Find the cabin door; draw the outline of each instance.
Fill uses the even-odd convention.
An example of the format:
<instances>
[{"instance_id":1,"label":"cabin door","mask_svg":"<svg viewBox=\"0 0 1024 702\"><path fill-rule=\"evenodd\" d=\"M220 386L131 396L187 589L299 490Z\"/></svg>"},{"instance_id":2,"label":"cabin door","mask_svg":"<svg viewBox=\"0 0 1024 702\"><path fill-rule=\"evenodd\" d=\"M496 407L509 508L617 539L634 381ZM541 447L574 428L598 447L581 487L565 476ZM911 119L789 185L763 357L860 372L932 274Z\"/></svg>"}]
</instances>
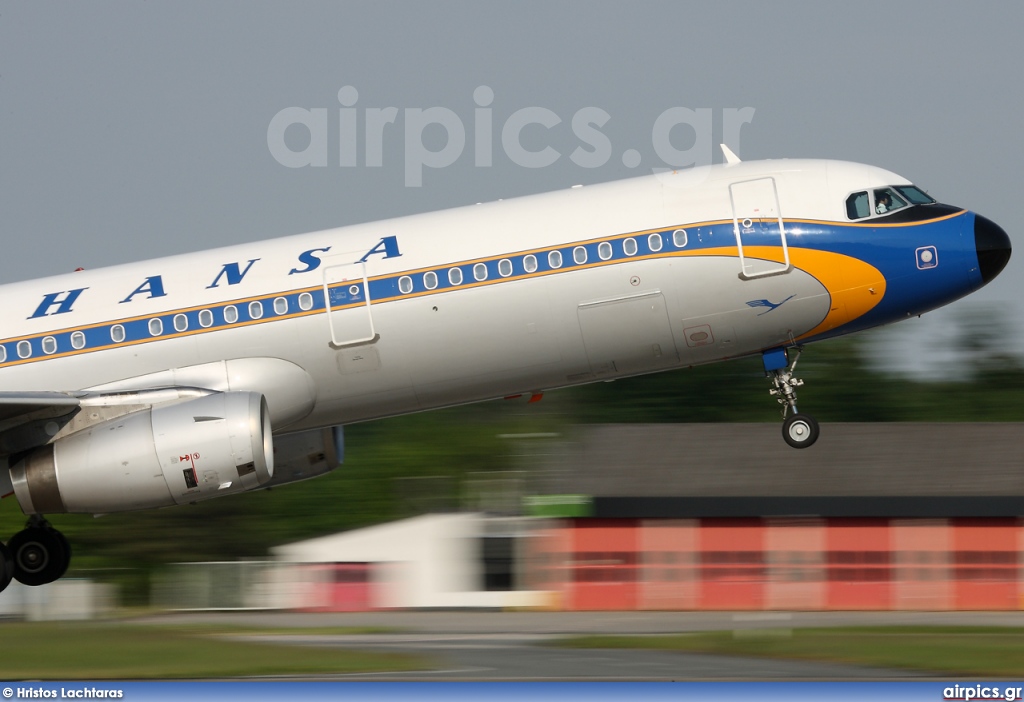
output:
<instances>
[{"instance_id":1,"label":"cabin door","mask_svg":"<svg viewBox=\"0 0 1024 702\"><path fill-rule=\"evenodd\" d=\"M370 289L365 262L351 263L325 266L323 273L324 277L323 289L332 347L339 348L371 343L380 338L374 327L371 311L371 300Z\"/></svg>"},{"instance_id":2,"label":"cabin door","mask_svg":"<svg viewBox=\"0 0 1024 702\"><path fill-rule=\"evenodd\" d=\"M730 184L730 196L734 217L734 231L737 243L740 266L740 277L744 280L786 273L791 269L785 227L780 210L775 178L767 177Z\"/></svg>"}]
</instances>

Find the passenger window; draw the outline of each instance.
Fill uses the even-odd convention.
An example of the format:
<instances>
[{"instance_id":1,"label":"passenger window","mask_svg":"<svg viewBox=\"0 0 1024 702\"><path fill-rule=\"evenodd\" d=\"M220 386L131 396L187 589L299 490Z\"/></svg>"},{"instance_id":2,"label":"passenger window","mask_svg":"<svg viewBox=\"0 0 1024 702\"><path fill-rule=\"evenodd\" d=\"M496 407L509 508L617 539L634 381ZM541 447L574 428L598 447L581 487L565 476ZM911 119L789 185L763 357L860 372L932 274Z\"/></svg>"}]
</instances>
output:
<instances>
[{"instance_id":1,"label":"passenger window","mask_svg":"<svg viewBox=\"0 0 1024 702\"><path fill-rule=\"evenodd\" d=\"M55 338L51 336L48 336L43 339L42 344L44 354L52 354L56 352L57 348L57 342Z\"/></svg>"},{"instance_id":2,"label":"passenger window","mask_svg":"<svg viewBox=\"0 0 1024 702\"><path fill-rule=\"evenodd\" d=\"M273 305L275 313L279 315L283 315L287 313L288 309L288 302L287 298L283 297L279 297L274 299Z\"/></svg>"},{"instance_id":3,"label":"passenger window","mask_svg":"<svg viewBox=\"0 0 1024 702\"><path fill-rule=\"evenodd\" d=\"M636 240L632 238L628 238L623 241L623 249L624 253L628 256L632 256L636 254L638 250Z\"/></svg>"},{"instance_id":4,"label":"passenger window","mask_svg":"<svg viewBox=\"0 0 1024 702\"><path fill-rule=\"evenodd\" d=\"M549 265L552 269L556 269L561 267L562 263L562 255L560 251L556 250L552 251L548 254L548 261Z\"/></svg>"},{"instance_id":5,"label":"passenger window","mask_svg":"<svg viewBox=\"0 0 1024 702\"><path fill-rule=\"evenodd\" d=\"M648 246L652 252L657 252L661 250L663 243L661 235L657 233L651 233L648 238Z\"/></svg>"},{"instance_id":6,"label":"passenger window","mask_svg":"<svg viewBox=\"0 0 1024 702\"><path fill-rule=\"evenodd\" d=\"M111 340L115 343L119 343L125 341L125 331L123 326L118 324L111 327L110 332Z\"/></svg>"},{"instance_id":7,"label":"passenger window","mask_svg":"<svg viewBox=\"0 0 1024 702\"><path fill-rule=\"evenodd\" d=\"M687 232L683 229L678 229L673 232L673 242L676 247L681 248L685 247L687 244Z\"/></svg>"},{"instance_id":8,"label":"passenger window","mask_svg":"<svg viewBox=\"0 0 1024 702\"><path fill-rule=\"evenodd\" d=\"M159 318L154 318L149 321L148 326L149 332L151 336L160 336L163 332L163 321Z\"/></svg>"},{"instance_id":9,"label":"passenger window","mask_svg":"<svg viewBox=\"0 0 1024 702\"><path fill-rule=\"evenodd\" d=\"M485 264L481 263L476 263L473 268L473 273L475 280L479 281L483 281L487 279L487 268Z\"/></svg>"},{"instance_id":10,"label":"passenger window","mask_svg":"<svg viewBox=\"0 0 1024 702\"><path fill-rule=\"evenodd\" d=\"M207 328L213 325L214 320L212 312L208 309L200 310L199 317L199 322L202 327Z\"/></svg>"},{"instance_id":11,"label":"passenger window","mask_svg":"<svg viewBox=\"0 0 1024 702\"><path fill-rule=\"evenodd\" d=\"M74 349L78 350L83 348L86 343L86 339L84 333L80 331L74 331L71 336L71 344Z\"/></svg>"},{"instance_id":12,"label":"passenger window","mask_svg":"<svg viewBox=\"0 0 1024 702\"><path fill-rule=\"evenodd\" d=\"M460 285L463 280L463 274L460 268L453 268L449 270L448 275L449 281L451 285Z\"/></svg>"},{"instance_id":13,"label":"passenger window","mask_svg":"<svg viewBox=\"0 0 1024 702\"><path fill-rule=\"evenodd\" d=\"M511 275L513 271L513 267L511 261L508 259L502 259L498 265L499 274L503 277L507 277Z\"/></svg>"},{"instance_id":14,"label":"passenger window","mask_svg":"<svg viewBox=\"0 0 1024 702\"><path fill-rule=\"evenodd\" d=\"M239 316L237 308L233 305L228 305L230 306L225 307L223 312L226 323L232 324L238 321Z\"/></svg>"},{"instance_id":15,"label":"passenger window","mask_svg":"<svg viewBox=\"0 0 1024 702\"><path fill-rule=\"evenodd\" d=\"M846 205L847 215L850 220L855 220L867 217L870 213L868 195L866 191L851 194L846 201Z\"/></svg>"},{"instance_id":16,"label":"passenger window","mask_svg":"<svg viewBox=\"0 0 1024 702\"><path fill-rule=\"evenodd\" d=\"M573 258L576 264L583 264L587 262L587 252L585 248L586 247L578 246L573 249Z\"/></svg>"},{"instance_id":17,"label":"passenger window","mask_svg":"<svg viewBox=\"0 0 1024 702\"><path fill-rule=\"evenodd\" d=\"M601 260L607 260L611 258L612 254L612 248L610 243L606 242L601 242L598 247L598 255Z\"/></svg>"},{"instance_id":18,"label":"passenger window","mask_svg":"<svg viewBox=\"0 0 1024 702\"><path fill-rule=\"evenodd\" d=\"M248 310L250 318L254 320L260 319L263 315L263 307L260 301L254 301L249 304Z\"/></svg>"},{"instance_id":19,"label":"passenger window","mask_svg":"<svg viewBox=\"0 0 1024 702\"><path fill-rule=\"evenodd\" d=\"M17 352L19 357L23 359L30 357L32 352L31 344L28 340L23 340L18 342L17 347Z\"/></svg>"},{"instance_id":20,"label":"passenger window","mask_svg":"<svg viewBox=\"0 0 1024 702\"><path fill-rule=\"evenodd\" d=\"M0 363L5 362L7 358L7 350L5 346L1 345L0 346Z\"/></svg>"},{"instance_id":21,"label":"passenger window","mask_svg":"<svg viewBox=\"0 0 1024 702\"><path fill-rule=\"evenodd\" d=\"M307 292L299 294L298 303L301 310L306 311L312 309L313 305L313 298L311 294Z\"/></svg>"},{"instance_id":22,"label":"passenger window","mask_svg":"<svg viewBox=\"0 0 1024 702\"><path fill-rule=\"evenodd\" d=\"M177 314L173 319L173 325L175 330L179 332L187 331L188 327L188 320L186 315L182 314Z\"/></svg>"},{"instance_id":23,"label":"passenger window","mask_svg":"<svg viewBox=\"0 0 1024 702\"><path fill-rule=\"evenodd\" d=\"M424 274L423 279L424 287L429 290L432 290L436 288L438 284L438 278L435 272L430 271Z\"/></svg>"},{"instance_id":24,"label":"passenger window","mask_svg":"<svg viewBox=\"0 0 1024 702\"><path fill-rule=\"evenodd\" d=\"M536 271L538 267L537 257L531 254L524 257L523 262L524 270L528 273L532 273Z\"/></svg>"},{"instance_id":25,"label":"passenger window","mask_svg":"<svg viewBox=\"0 0 1024 702\"><path fill-rule=\"evenodd\" d=\"M402 294L407 294L413 291L413 283L411 277L407 276L403 276L399 278L398 285L399 289Z\"/></svg>"}]
</instances>

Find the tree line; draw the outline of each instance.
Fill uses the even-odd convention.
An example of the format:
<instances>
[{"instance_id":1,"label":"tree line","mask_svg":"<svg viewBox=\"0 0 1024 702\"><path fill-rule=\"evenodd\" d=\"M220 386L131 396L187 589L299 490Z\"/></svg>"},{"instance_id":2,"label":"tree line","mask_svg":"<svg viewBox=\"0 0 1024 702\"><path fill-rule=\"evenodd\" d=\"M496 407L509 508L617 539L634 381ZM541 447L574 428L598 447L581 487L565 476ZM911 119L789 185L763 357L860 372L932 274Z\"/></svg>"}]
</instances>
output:
<instances>
[{"instance_id":1,"label":"tree line","mask_svg":"<svg viewBox=\"0 0 1024 702\"><path fill-rule=\"evenodd\" d=\"M92 577L118 583L127 602L146 602L150 574L163 563L264 557L271 546L410 516L421 508L405 493L410 479L425 479L440 504L458 505L466 475L517 468L505 435L536 432L563 432L578 423L656 422L780 422L780 408L772 397L758 357L551 392L539 403L500 401L347 426L345 463L331 474L307 482L180 507L105 516L53 515L48 519L68 537L75 553L69 577ZM800 407L823 422L926 421L1024 421L1024 365L1017 356L1004 350L1005 328L980 313L961 320L953 342L958 359L957 372L946 377L912 379L874 368L868 361L878 335L866 334L815 345L806 350L797 368L807 384L800 389ZM12 497L0 503L0 534L10 536L26 521Z\"/></svg>"}]
</instances>

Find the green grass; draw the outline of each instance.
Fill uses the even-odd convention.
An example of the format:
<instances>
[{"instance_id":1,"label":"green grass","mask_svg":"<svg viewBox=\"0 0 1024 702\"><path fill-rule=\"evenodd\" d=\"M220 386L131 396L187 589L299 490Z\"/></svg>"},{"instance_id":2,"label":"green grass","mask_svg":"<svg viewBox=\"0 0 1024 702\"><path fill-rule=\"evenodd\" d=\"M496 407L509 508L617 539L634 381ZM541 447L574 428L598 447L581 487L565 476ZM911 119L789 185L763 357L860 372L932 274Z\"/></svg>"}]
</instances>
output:
<instances>
[{"instance_id":1,"label":"green grass","mask_svg":"<svg viewBox=\"0 0 1024 702\"><path fill-rule=\"evenodd\" d=\"M995 627L871 627L867 628L848 628L707 632L667 635L621 636L587 636L562 639L551 645L580 648L623 648L669 650L728 655L838 662L868 666L926 671L955 675L1024 677L1024 629Z\"/></svg>"},{"instance_id":2,"label":"green grass","mask_svg":"<svg viewBox=\"0 0 1024 702\"><path fill-rule=\"evenodd\" d=\"M0 679L16 680L21 679L114 679L221 678L249 676L336 674L429 669L430 663L421 657L397 653L318 648L253 642L237 642L211 637L209 631L203 633L119 623L2 623L0 627Z\"/></svg>"},{"instance_id":3,"label":"green grass","mask_svg":"<svg viewBox=\"0 0 1024 702\"><path fill-rule=\"evenodd\" d=\"M194 635L211 636L224 635L257 636L264 635L301 636L306 635L359 636L385 634L397 634L406 633L405 630L393 627L373 626L330 626L318 627L314 626L298 627L259 626L229 623L162 624L158 623L144 625L156 629Z\"/></svg>"}]
</instances>

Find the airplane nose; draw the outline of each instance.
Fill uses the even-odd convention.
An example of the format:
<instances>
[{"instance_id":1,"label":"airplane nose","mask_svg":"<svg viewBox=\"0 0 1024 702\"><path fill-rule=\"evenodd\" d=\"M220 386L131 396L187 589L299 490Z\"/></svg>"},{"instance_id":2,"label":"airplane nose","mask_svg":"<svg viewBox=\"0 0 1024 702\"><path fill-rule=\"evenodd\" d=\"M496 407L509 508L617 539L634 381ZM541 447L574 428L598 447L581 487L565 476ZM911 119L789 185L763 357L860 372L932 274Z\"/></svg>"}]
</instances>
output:
<instances>
[{"instance_id":1,"label":"airplane nose","mask_svg":"<svg viewBox=\"0 0 1024 702\"><path fill-rule=\"evenodd\" d=\"M1011 252L1011 244L1008 236L1002 228L987 218L976 214L974 227L975 241L980 273L985 285L993 279L1001 272L1008 262Z\"/></svg>"}]
</instances>

